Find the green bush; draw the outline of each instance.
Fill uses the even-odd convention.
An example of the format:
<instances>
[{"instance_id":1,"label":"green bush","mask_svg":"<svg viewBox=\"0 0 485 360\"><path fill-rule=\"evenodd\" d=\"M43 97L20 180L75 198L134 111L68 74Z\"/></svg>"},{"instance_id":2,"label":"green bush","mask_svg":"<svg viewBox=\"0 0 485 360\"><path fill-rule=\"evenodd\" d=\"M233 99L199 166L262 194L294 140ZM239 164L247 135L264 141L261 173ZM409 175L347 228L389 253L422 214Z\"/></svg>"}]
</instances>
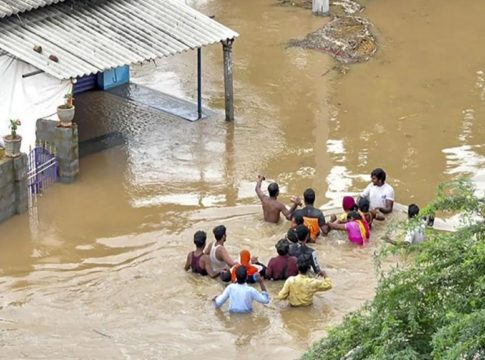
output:
<instances>
[{"instance_id":1,"label":"green bush","mask_svg":"<svg viewBox=\"0 0 485 360\"><path fill-rule=\"evenodd\" d=\"M444 213L461 214L461 227L454 233L432 231L427 234L428 240L422 244L398 250L415 254L405 268L395 268L380 279L373 301L365 305L358 311L347 316L341 325L329 330L329 335L312 346L302 358L327 360L390 359L402 360L411 359L485 359L485 224L483 220L485 213L485 199L476 196L474 188L468 181L462 180L440 186L437 198L423 210L424 214Z\"/></svg>"}]
</instances>

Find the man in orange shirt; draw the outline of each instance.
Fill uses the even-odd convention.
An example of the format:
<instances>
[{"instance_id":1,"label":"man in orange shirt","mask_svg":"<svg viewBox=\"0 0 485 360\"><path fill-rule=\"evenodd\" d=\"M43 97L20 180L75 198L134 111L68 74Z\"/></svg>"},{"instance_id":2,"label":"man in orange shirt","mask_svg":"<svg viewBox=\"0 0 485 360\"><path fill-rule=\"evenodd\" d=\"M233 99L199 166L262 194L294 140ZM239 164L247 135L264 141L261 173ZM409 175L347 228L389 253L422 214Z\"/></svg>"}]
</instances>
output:
<instances>
[{"instance_id":1,"label":"man in orange shirt","mask_svg":"<svg viewBox=\"0 0 485 360\"><path fill-rule=\"evenodd\" d=\"M325 218L321 210L314 207L315 197L315 193L313 189L310 188L305 190L304 194L304 199L305 207L301 209L295 210L293 214L293 218L299 216L303 217L304 224L310 231L310 242L316 242L316 238L321 234L326 235L328 232L328 225L326 225Z\"/></svg>"}]
</instances>

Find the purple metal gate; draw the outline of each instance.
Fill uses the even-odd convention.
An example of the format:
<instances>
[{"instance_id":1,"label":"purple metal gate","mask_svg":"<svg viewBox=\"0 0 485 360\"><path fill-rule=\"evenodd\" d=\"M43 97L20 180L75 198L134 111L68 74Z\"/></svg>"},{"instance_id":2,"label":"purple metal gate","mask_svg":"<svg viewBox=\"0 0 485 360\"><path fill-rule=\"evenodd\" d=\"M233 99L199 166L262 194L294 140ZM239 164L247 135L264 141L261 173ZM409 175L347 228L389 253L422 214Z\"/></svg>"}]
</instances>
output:
<instances>
[{"instance_id":1,"label":"purple metal gate","mask_svg":"<svg viewBox=\"0 0 485 360\"><path fill-rule=\"evenodd\" d=\"M58 174L58 166L55 154L44 147L36 147L29 152L28 165L28 180L29 196L33 197L45 191L50 184L56 182Z\"/></svg>"}]
</instances>

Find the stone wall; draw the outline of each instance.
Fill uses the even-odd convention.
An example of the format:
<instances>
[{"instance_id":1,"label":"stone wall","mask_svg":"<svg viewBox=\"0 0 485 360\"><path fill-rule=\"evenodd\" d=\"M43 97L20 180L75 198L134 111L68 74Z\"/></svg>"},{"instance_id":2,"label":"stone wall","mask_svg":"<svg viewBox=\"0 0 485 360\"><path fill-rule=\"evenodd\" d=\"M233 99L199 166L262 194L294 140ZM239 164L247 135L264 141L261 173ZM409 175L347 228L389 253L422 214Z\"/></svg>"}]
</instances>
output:
<instances>
[{"instance_id":1,"label":"stone wall","mask_svg":"<svg viewBox=\"0 0 485 360\"><path fill-rule=\"evenodd\" d=\"M28 159L26 154L22 154L18 157L14 158L5 157L0 160L0 222L16 214L20 214L26 212L28 208L28 192L27 185Z\"/></svg>"},{"instance_id":2,"label":"stone wall","mask_svg":"<svg viewBox=\"0 0 485 360\"><path fill-rule=\"evenodd\" d=\"M38 119L36 126L36 139L38 143L46 143L55 148L56 152L56 157L58 161L59 177L59 181L65 183L70 183L74 181L79 171L79 157L78 130L77 125L73 123L72 127L66 128L62 127L58 127L58 122L56 121L44 119Z\"/></svg>"}]
</instances>

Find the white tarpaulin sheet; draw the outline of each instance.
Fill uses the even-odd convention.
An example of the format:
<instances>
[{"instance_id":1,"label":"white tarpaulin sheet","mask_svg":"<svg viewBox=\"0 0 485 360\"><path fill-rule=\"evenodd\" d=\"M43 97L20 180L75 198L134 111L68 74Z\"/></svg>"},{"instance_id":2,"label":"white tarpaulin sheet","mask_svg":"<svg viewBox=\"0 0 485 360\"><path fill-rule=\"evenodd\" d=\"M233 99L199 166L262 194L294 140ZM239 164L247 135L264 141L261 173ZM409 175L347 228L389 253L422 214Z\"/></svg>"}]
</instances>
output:
<instances>
[{"instance_id":1,"label":"white tarpaulin sheet","mask_svg":"<svg viewBox=\"0 0 485 360\"><path fill-rule=\"evenodd\" d=\"M65 102L64 95L69 92L72 86L70 80L59 80L49 75L42 73L22 79L22 75L30 73L38 69L22 61L7 55L0 55L0 142L2 142L3 136L9 133L9 119L18 119L23 123L16 132L23 137L22 146L22 151L27 152L30 145L35 146L35 126L37 119L50 116L56 113L57 107Z\"/></svg>"}]
</instances>

